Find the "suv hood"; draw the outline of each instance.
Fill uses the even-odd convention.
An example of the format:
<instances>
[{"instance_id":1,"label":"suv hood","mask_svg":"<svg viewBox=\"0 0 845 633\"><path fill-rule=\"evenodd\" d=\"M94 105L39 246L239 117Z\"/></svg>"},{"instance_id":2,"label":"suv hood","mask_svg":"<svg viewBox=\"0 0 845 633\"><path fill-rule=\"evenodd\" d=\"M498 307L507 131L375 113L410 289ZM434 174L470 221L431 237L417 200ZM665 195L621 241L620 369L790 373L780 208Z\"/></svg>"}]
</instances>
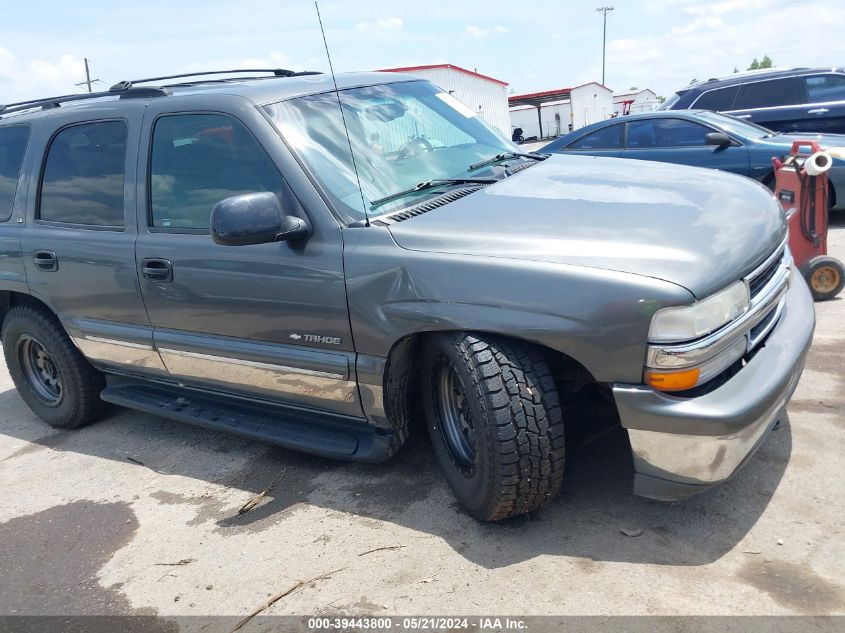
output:
<instances>
[{"instance_id":1,"label":"suv hood","mask_svg":"<svg viewBox=\"0 0 845 633\"><path fill-rule=\"evenodd\" d=\"M769 190L749 179L718 171L647 161L565 155L554 155L543 162L442 207L391 225L389 229L398 245L409 250L532 260L626 272L657 278L683 286L700 299L746 275L785 239L786 226L781 207Z\"/></svg>"}]
</instances>

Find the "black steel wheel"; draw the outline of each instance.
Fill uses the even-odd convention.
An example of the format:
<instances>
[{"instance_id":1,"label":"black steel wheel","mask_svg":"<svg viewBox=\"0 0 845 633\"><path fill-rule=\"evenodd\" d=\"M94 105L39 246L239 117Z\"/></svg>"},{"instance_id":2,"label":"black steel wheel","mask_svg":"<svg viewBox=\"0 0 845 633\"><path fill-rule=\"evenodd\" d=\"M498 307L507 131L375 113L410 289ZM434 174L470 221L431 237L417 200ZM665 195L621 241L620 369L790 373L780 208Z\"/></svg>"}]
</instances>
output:
<instances>
[{"instance_id":1,"label":"black steel wheel","mask_svg":"<svg viewBox=\"0 0 845 633\"><path fill-rule=\"evenodd\" d=\"M41 343L28 335L22 335L18 341L18 358L24 377L32 390L47 406L57 406L62 399L62 380L58 370L49 353Z\"/></svg>"},{"instance_id":2,"label":"black steel wheel","mask_svg":"<svg viewBox=\"0 0 845 633\"><path fill-rule=\"evenodd\" d=\"M456 464L467 472L471 472L475 462L476 450L476 432L463 383L455 368L446 356L440 355L436 361L436 368L434 377L435 410L441 435Z\"/></svg>"},{"instance_id":3,"label":"black steel wheel","mask_svg":"<svg viewBox=\"0 0 845 633\"><path fill-rule=\"evenodd\" d=\"M106 408L99 395L105 385L104 377L91 366L72 342L57 317L38 305L22 305L11 308L3 321L2 338L5 360L13 381L21 397L34 412L47 423L58 428L74 428L96 420Z\"/></svg>"}]
</instances>

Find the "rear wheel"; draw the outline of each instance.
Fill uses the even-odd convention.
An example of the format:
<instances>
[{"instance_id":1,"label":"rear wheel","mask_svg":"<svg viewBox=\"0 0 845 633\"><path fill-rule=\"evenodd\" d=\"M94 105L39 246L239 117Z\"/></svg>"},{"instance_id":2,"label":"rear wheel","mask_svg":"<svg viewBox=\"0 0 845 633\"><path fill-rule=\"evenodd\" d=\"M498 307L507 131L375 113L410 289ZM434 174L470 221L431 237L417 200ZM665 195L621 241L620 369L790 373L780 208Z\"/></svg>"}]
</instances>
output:
<instances>
[{"instance_id":1,"label":"rear wheel","mask_svg":"<svg viewBox=\"0 0 845 633\"><path fill-rule=\"evenodd\" d=\"M840 261L835 258L827 256L819 256L809 259L801 268L801 272L809 286L814 300L819 301L831 299L840 293L845 285L845 269Z\"/></svg>"},{"instance_id":2,"label":"rear wheel","mask_svg":"<svg viewBox=\"0 0 845 633\"><path fill-rule=\"evenodd\" d=\"M427 341L422 374L422 394L426 420L436 457L454 494L473 516L484 521L493 521L537 510L556 497L561 485L564 462L564 425L554 381L543 354L534 348L498 338L462 333L436 335Z\"/></svg>"},{"instance_id":3,"label":"rear wheel","mask_svg":"<svg viewBox=\"0 0 845 633\"><path fill-rule=\"evenodd\" d=\"M6 363L16 388L29 407L48 424L58 428L74 428L95 421L106 408L99 395L104 386L103 376L92 368L73 344L56 317L41 309L31 306L17 306L9 311L3 323L3 346Z\"/></svg>"}]
</instances>

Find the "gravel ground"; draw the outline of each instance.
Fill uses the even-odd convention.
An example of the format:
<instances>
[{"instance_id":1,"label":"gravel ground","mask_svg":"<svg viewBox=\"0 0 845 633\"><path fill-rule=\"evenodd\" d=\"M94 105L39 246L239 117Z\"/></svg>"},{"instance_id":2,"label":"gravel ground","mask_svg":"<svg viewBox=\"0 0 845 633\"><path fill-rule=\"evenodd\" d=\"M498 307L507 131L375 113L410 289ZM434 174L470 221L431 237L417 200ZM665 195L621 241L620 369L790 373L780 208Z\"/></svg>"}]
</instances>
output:
<instances>
[{"instance_id":1,"label":"gravel ground","mask_svg":"<svg viewBox=\"0 0 845 633\"><path fill-rule=\"evenodd\" d=\"M416 439L392 461L374 467L323 460L125 410L117 410L102 422L75 432L57 432L38 420L19 398L4 367L0 366L0 614L248 614L279 591L333 571L272 604L267 614L734 614L845 614L845 540L843 536L845 461L840 458L845 442L845 299L817 305L818 327L808 364L785 421L736 479L682 504L665 504L632 497L630 455L622 430L570 452L563 492L546 512L496 525L481 525L460 511L438 473L425 439ZM845 218L842 214L831 234L831 253L845 260ZM242 505L268 489L254 510L239 515Z\"/></svg>"}]
</instances>

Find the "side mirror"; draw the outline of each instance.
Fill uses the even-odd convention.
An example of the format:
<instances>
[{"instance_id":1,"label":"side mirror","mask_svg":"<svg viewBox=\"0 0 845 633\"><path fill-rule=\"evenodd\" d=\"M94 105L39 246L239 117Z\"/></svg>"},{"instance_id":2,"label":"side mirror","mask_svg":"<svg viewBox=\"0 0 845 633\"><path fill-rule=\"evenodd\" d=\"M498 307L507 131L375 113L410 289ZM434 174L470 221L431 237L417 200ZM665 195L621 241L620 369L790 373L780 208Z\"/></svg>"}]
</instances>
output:
<instances>
[{"instance_id":1,"label":"side mirror","mask_svg":"<svg viewBox=\"0 0 845 633\"><path fill-rule=\"evenodd\" d=\"M223 245L238 246L269 243L279 241L302 239L309 236L311 232L309 225L302 219L294 216L286 215L283 211L276 195L270 192L259 192L230 197L216 203L212 209L210 222L212 238L215 243Z\"/></svg>"},{"instance_id":2,"label":"side mirror","mask_svg":"<svg viewBox=\"0 0 845 633\"><path fill-rule=\"evenodd\" d=\"M730 136L722 132L710 132L705 135L705 145L710 145L720 147L724 147L732 144L733 142Z\"/></svg>"}]
</instances>

